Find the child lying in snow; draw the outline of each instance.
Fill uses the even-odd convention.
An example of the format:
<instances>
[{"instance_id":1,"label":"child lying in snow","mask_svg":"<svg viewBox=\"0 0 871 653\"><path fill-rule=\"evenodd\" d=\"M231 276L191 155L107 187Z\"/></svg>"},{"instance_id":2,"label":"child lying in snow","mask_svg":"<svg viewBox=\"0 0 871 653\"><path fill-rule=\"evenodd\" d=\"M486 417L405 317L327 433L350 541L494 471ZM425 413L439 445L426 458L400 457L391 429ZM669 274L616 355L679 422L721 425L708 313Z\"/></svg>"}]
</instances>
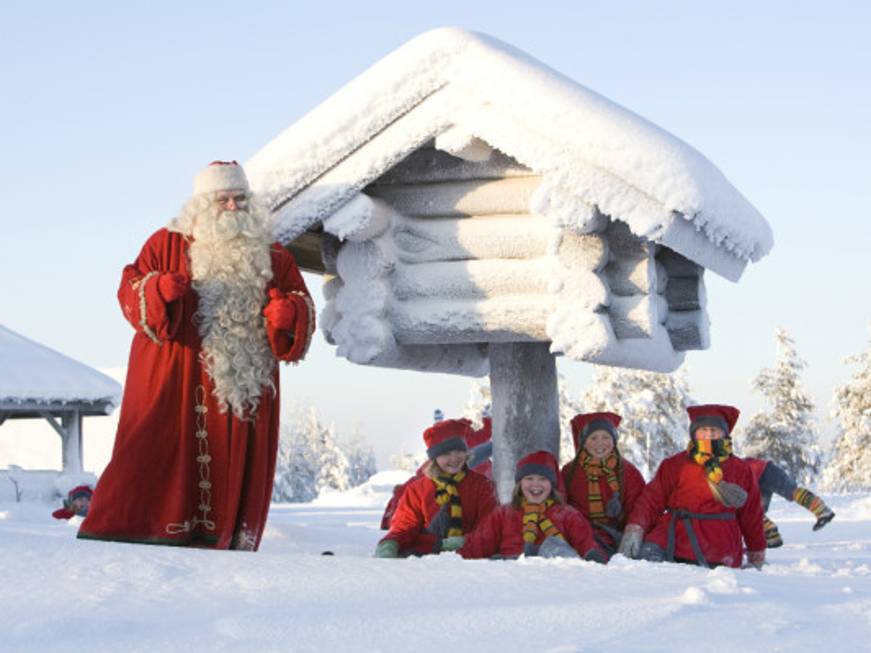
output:
<instances>
[{"instance_id":1,"label":"child lying in snow","mask_svg":"<svg viewBox=\"0 0 871 653\"><path fill-rule=\"evenodd\" d=\"M595 543L590 525L580 512L566 505L557 489L559 476L558 462L550 452L538 451L523 457L516 466L515 478L516 483L511 504L499 507L484 519L471 535L467 536L459 553L465 558L515 558L522 554L527 556L583 558L600 562L606 562L606 556Z\"/></svg>"},{"instance_id":2,"label":"child lying in snow","mask_svg":"<svg viewBox=\"0 0 871 653\"><path fill-rule=\"evenodd\" d=\"M423 432L429 460L423 468L423 474L412 479L407 485L390 522L390 530L377 546L375 556L389 558L412 555L421 555L456 549L462 542L462 536L475 528L481 520L496 507L495 490L490 480L467 468L468 453L466 440L474 432L468 420L443 420Z\"/></svg>"},{"instance_id":3,"label":"child lying in snow","mask_svg":"<svg viewBox=\"0 0 871 653\"><path fill-rule=\"evenodd\" d=\"M797 503L813 513L817 519L813 527L814 532L821 529L834 518L835 513L826 505L824 501L809 490L798 486L796 481L781 467L771 461L754 458L744 458L745 462L749 465L758 484L761 496L763 511L767 513L772 497L776 493L788 501ZM783 545L783 541L776 524L765 515L763 519L767 548L776 548Z\"/></svg>"},{"instance_id":4,"label":"child lying in snow","mask_svg":"<svg viewBox=\"0 0 871 653\"><path fill-rule=\"evenodd\" d=\"M57 519L70 519L74 516L83 516L87 515L93 490L90 486L84 485L80 485L70 490L66 499L64 499L64 507L52 512L52 516Z\"/></svg>"}]
</instances>

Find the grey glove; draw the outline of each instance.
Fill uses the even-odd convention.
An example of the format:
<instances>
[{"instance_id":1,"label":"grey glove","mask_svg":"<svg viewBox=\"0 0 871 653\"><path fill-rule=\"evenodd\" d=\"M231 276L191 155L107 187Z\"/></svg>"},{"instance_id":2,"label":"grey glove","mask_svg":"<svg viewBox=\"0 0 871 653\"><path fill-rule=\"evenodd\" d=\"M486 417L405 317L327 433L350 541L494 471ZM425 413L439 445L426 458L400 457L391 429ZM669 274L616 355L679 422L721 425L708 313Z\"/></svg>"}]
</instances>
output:
<instances>
[{"instance_id":1,"label":"grey glove","mask_svg":"<svg viewBox=\"0 0 871 653\"><path fill-rule=\"evenodd\" d=\"M465 541L464 536L451 536L453 537L448 537L441 540L440 551L455 551L459 549L464 545Z\"/></svg>"},{"instance_id":2,"label":"grey glove","mask_svg":"<svg viewBox=\"0 0 871 653\"><path fill-rule=\"evenodd\" d=\"M619 492L615 492L608 501L605 507L605 512L606 516L615 519L619 518L623 511L622 503Z\"/></svg>"},{"instance_id":3,"label":"grey glove","mask_svg":"<svg viewBox=\"0 0 871 653\"><path fill-rule=\"evenodd\" d=\"M580 558L580 555L563 538L555 536L548 536L539 547L538 556L545 558Z\"/></svg>"},{"instance_id":4,"label":"grey glove","mask_svg":"<svg viewBox=\"0 0 871 653\"><path fill-rule=\"evenodd\" d=\"M438 513L433 518L427 526L425 530L440 539L446 537L449 526L450 517L449 514L449 508L450 504L449 503L442 506Z\"/></svg>"},{"instance_id":5,"label":"grey glove","mask_svg":"<svg viewBox=\"0 0 871 653\"><path fill-rule=\"evenodd\" d=\"M397 542L393 540L382 540L377 546L375 553L375 558L398 558L399 546Z\"/></svg>"},{"instance_id":6,"label":"grey glove","mask_svg":"<svg viewBox=\"0 0 871 653\"><path fill-rule=\"evenodd\" d=\"M470 469L474 469L491 458L493 448L492 441L487 441L471 449L470 456L467 464Z\"/></svg>"},{"instance_id":7,"label":"grey glove","mask_svg":"<svg viewBox=\"0 0 871 653\"><path fill-rule=\"evenodd\" d=\"M626 526L617 552L628 558L634 559L638 556L641 546L644 532L642 526L635 524L628 524Z\"/></svg>"},{"instance_id":8,"label":"grey glove","mask_svg":"<svg viewBox=\"0 0 871 653\"><path fill-rule=\"evenodd\" d=\"M529 557L538 556L539 546L532 542L525 542L524 544L523 555Z\"/></svg>"}]
</instances>

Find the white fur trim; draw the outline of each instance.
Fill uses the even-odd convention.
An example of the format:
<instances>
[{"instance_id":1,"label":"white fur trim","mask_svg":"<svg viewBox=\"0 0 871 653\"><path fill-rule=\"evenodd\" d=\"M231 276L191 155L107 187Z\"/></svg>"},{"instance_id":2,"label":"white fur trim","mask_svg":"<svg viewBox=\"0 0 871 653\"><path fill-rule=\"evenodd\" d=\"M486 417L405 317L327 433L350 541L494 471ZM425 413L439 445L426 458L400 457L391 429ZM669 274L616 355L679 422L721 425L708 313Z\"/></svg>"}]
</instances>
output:
<instances>
[{"instance_id":1,"label":"white fur trim","mask_svg":"<svg viewBox=\"0 0 871 653\"><path fill-rule=\"evenodd\" d=\"M194 195L225 190L249 190L249 185L244 171L238 163L212 163L197 174L194 181Z\"/></svg>"}]
</instances>

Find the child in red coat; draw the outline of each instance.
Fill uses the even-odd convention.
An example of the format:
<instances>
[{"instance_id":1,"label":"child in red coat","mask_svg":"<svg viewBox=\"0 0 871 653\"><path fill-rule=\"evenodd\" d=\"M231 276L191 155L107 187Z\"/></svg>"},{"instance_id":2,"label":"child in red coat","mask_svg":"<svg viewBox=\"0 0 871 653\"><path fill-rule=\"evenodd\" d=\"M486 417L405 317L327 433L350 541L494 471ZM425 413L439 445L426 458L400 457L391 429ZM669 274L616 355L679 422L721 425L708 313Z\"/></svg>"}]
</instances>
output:
<instances>
[{"instance_id":1,"label":"child in red coat","mask_svg":"<svg viewBox=\"0 0 871 653\"><path fill-rule=\"evenodd\" d=\"M745 543L749 563L758 568L764 564L766 544L762 524L763 516L758 486L748 465L732 453L730 434L740 413L735 407L716 405L689 406L691 440L686 451L665 459L660 465L653 480L646 487L629 518L619 550L624 556L655 561L674 561L694 563L706 567L720 565L741 567Z\"/></svg>"},{"instance_id":2,"label":"child in red coat","mask_svg":"<svg viewBox=\"0 0 871 653\"><path fill-rule=\"evenodd\" d=\"M391 519L389 531L376 548L375 557L391 558L438 553L443 550L454 550L462 545L462 536L472 531L484 517L497 506L495 491L492 482L467 467L468 453L466 441L473 431L469 420L443 420L423 432L429 460L423 470L423 474L411 480L407 485Z\"/></svg>"},{"instance_id":3,"label":"child in red coat","mask_svg":"<svg viewBox=\"0 0 871 653\"><path fill-rule=\"evenodd\" d=\"M617 447L617 430L622 418L613 412L598 412L577 415L570 420L576 455L574 459L562 468L562 477L566 488L568 504L581 512L592 524L596 541L609 556L614 554L621 537L627 516L632 512L636 501L645 487L645 482L641 474L633 464L622 458Z\"/></svg>"},{"instance_id":4,"label":"child in red coat","mask_svg":"<svg viewBox=\"0 0 871 653\"><path fill-rule=\"evenodd\" d=\"M465 542L459 552L464 558L515 558L521 555L548 557L579 557L605 563L606 557L594 541L591 527L581 513L565 504L558 490L558 463L549 451L537 451L524 457L517 463L515 475L516 482L511 504L502 506L488 515L474 532L465 538Z\"/></svg>"}]
</instances>

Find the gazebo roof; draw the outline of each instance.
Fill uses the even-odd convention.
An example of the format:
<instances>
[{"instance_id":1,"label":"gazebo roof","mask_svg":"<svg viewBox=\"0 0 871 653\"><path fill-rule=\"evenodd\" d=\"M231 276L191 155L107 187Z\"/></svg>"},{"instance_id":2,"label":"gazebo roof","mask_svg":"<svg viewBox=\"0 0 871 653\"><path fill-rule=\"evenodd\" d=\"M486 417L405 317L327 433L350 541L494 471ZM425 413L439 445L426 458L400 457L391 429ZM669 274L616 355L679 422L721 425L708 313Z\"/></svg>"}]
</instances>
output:
<instances>
[{"instance_id":1,"label":"gazebo roof","mask_svg":"<svg viewBox=\"0 0 871 653\"><path fill-rule=\"evenodd\" d=\"M669 247L726 278L738 280L747 262L760 259L773 247L772 231L763 217L700 152L654 124L568 78L513 47L486 35L450 28L431 31L413 39L368 69L269 143L245 165L253 185L278 215L277 236L284 242L291 241L350 201L365 187L416 150L434 140L437 148L459 153L478 139L509 155L541 177L550 203L569 207L565 227L583 231L583 222L600 213L626 222L634 234Z\"/></svg>"},{"instance_id":2,"label":"gazebo roof","mask_svg":"<svg viewBox=\"0 0 871 653\"><path fill-rule=\"evenodd\" d=\"M25 409L42 406L53 408L74 404L94 406L97 410L96 414L104 414L119 404L122 387L109 376L4 327L0 325L0 405L4 410Z\"/></svg>"}]
</instances>

